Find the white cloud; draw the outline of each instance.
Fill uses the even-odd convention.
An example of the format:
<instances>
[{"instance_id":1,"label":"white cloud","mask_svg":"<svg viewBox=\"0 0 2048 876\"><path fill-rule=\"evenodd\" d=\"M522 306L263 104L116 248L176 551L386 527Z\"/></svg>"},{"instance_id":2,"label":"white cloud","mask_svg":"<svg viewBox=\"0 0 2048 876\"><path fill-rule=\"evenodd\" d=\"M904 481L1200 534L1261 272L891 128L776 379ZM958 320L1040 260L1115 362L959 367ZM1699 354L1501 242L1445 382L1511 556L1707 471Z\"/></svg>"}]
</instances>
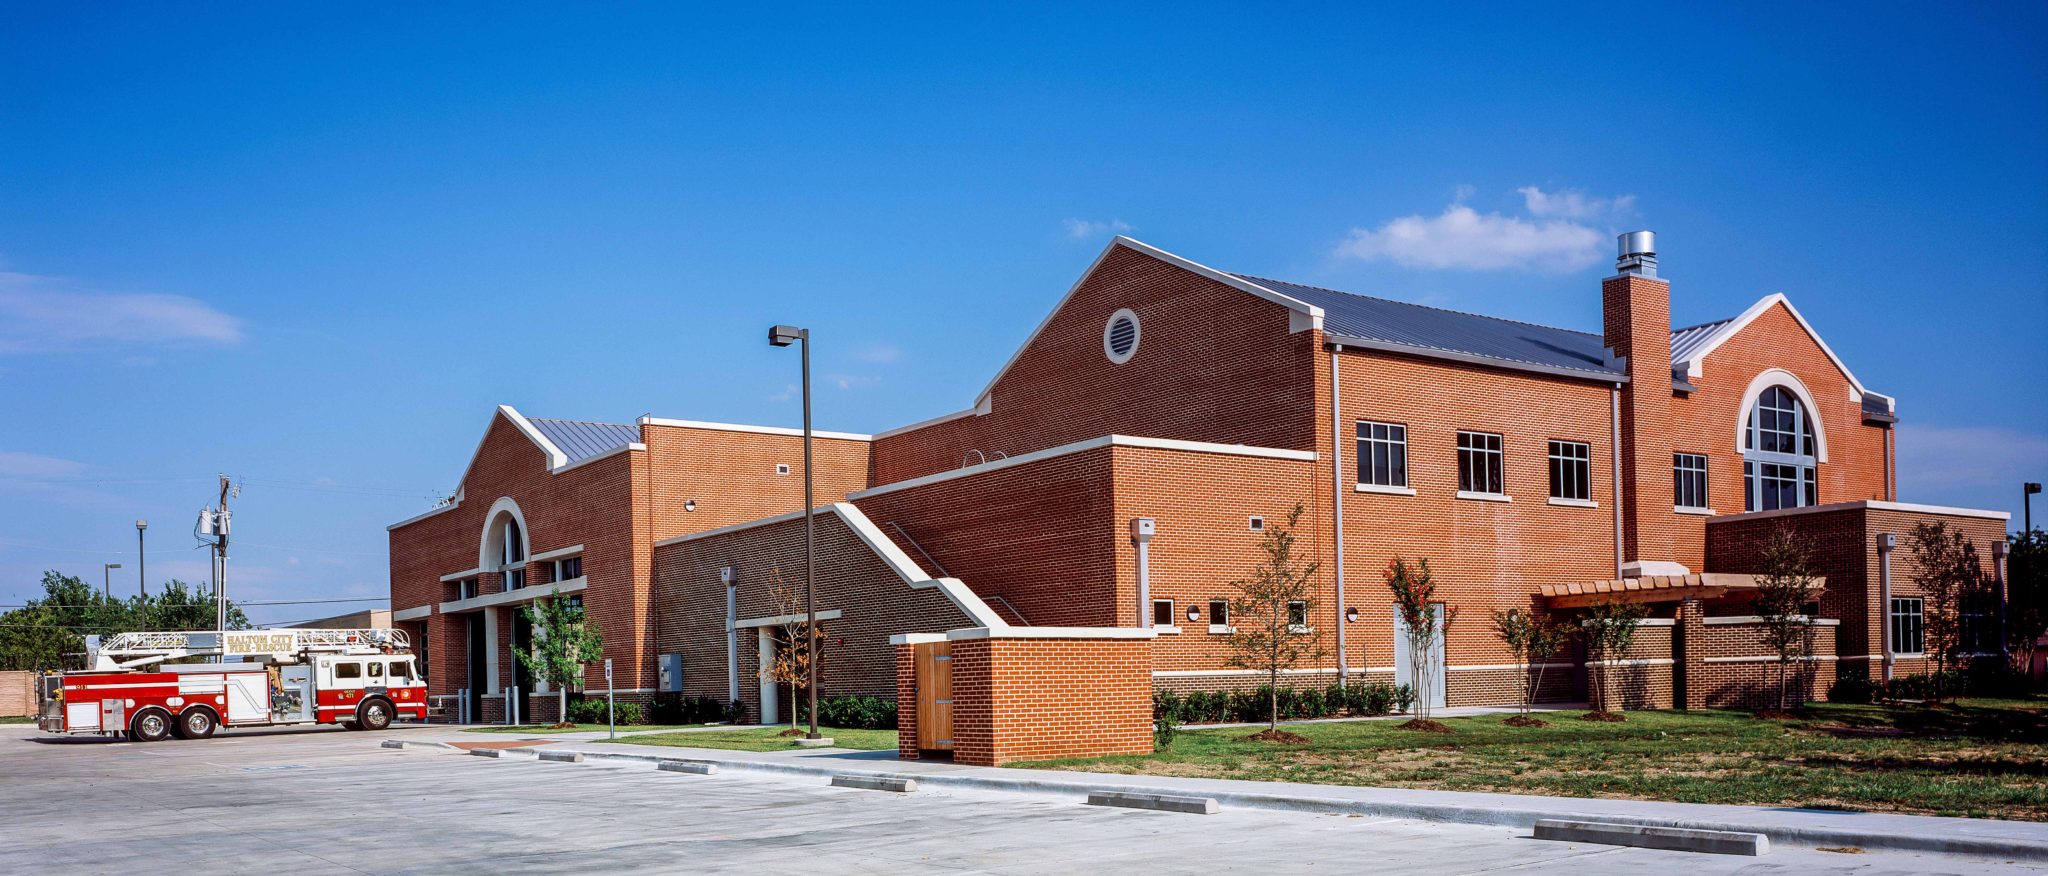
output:
<instances>
[{"instance_id":1,"label":"white cloud","mask_svg":"<svg viewBox=\"0 0 2048 876\"><path fill-rule=\"evenodd\" d=\"M1108 234L1119 234L1133 230L1132 226L1119 219L1113 219L1106 222L1069 218L1063 222L1070 239L1083 239Z\"/></svg>"},{"instance_id":2,"label":"white cloud","mask_svg":"<svg viewBox=\"0 0 2048 876\"><path fill-rule=\"evenodd\" d=\"M781 391L767 396L767 400L774 402L784 402L797 398L802 390L798 384L785 384Z\"/></svg>"},{"instance_id":3,"label":"white cloud","mask_svg":"<svg viewBox=\"0 0 2048 876\"><path fill-rule=\"evenodd\" d=\"M1527 212L1533 216L1585 220L1593 220L1620 217L1632 212L1635 200L1635 195L1623 195L1612 198L1590 197L1580 190L1566 189L1548 193L1535 186L1525 186L1516 190L1523 196Z\"/></svg>"},{"instance_id":4,"label":"white cloud","mask_svg":"<svg viewBox=\"0 0 2048 876\"><path fill-rule=\"evenodd\" d=\"M873 387L881 383L881 378L873 376L843 374L836 373L824 375L824 381L842 390L848 390Z\"/></svg>"},{"instance_id":5,"label":"white cloud","mask_svg":"<svg viewBox=\"0 0 2048 876\"><path fill-rule=\"evenodd\" d=\"M856 360L869 363L880 364L894 363L902 358L903 352L900 348L892 344L884 342L862 346L855 349L853 355Z\"/></svg>"},{"instance_id":6,"label":"white cloud","mask_svg":"<svg viewBox=\"0 0 2048 876\"><path fill-rule=\"evenodd\" d=\"M17 451L0 450L0 477L48 478L79 474L86 469L86 465L75 461Z\"/></svg>"},{"instance_id":7,"label":"white cloud","mask_svg":"<svg viewBox=\"0 0 2048 876\"><path fill-rule=\"evenodd\" d=\"M1383 260L1413 268L1433 269L1573 271L1597 264L1605 251L1606 233L1565 219L1530 220L1496 213L1482 214L1463 204L1452 204L1436 217L1413 215L1393 219L1372 230L1354 228L1336 250L1337 257L1372 261Z\"/></svg>"},{"instance_id":8,"label":"white cloud","mask_svg":"<svg viewBox=\"0 0 2048 876\"><path fill-rule=\"evenodd\" d=\"M1997 427L1951 427L1907 421L1897 425L1897 470L1902 501L1958 501L1957 497L1986 496L1978 501L1997 501L2000 508L2017 498L2020 481L2041 480L2048 474L2048 437Z\"/></svg>"},{"instance_id":9,"label":"white cloud","mask_svg":"<svg viewBox=\"0 0 2048 876\"><path fill-rule=\"evenodd\" d=\"M95 345L162 346L235 344L243 339L242 320L189 297L166 294L107 293L77 290L57 279L21 273L0 271L0 353L35 353L76 349Z\"/></svg>"}]
</instances>

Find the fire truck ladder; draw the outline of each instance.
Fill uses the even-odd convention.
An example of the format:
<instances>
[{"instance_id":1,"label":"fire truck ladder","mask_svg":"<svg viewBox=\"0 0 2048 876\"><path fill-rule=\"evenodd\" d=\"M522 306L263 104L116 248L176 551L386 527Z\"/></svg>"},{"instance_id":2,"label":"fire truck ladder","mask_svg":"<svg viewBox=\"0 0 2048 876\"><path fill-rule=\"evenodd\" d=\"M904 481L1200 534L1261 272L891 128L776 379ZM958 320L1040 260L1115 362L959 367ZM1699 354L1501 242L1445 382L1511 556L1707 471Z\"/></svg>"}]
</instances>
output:
<instances>
[{"instance_id":1,"label":"fire truck ladder","mask_svg":"<svg viewBox=\"0 0 2048 876\"><path fill-rule=\"evenodd\" d=\"M369 654L410 650L409 636L404 630L379 628L345 629L289 628L230 632L228 636L265 637L275 643L259 652L238 649L235 653L245 656L293 656L314 652ZM100 644L93 662L96 669L128 669L183 657L224 655L222 634L214 631L144 631L119 634Z\"/></svg>"}]
</instances>

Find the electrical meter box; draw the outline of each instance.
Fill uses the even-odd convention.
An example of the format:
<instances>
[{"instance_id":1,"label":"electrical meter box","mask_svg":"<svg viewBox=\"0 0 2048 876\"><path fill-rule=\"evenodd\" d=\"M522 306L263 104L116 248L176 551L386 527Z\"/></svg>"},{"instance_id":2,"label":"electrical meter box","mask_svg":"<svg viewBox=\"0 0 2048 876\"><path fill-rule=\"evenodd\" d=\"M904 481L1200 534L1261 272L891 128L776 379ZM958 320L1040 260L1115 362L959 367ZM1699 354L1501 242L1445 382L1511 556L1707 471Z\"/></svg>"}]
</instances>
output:
<instances>
[{"instance_id":1,"label":"electrical meter box","mask_svg":"<svg viewBox=\"0 0 2048 876\"><path fill-rule=\"evenodd\" d=\"M658 663L658 691L663 692L681 692L683 688L683 656L679 653L668 653L660 655Z\"/></svg>"}]
</instances>

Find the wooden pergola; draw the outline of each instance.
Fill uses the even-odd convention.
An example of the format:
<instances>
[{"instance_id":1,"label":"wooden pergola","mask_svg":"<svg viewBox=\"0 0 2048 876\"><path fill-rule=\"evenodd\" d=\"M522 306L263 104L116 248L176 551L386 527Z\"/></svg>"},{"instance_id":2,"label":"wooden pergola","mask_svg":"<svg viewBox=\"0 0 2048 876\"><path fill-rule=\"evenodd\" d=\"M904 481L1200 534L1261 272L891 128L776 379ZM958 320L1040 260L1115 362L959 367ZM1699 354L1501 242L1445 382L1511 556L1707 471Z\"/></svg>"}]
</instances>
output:
<instances>
[{"instance_id":1,"label":"wooden pergola","mask_svg":"<svg viewBox=\"0 0 2048 876\"><path fill-rule=\"evenodd\" d=\"M1586 583L1540 584L1539 593L1553 609L1584 608L1602 602L1647 603L1675 602L1690 599L1704 600L1753 594L1757 587L1757 575L1736 573L1698 573L1681 576L1648 576L1637 578L1609 579ZM1816 588L1824 586L1825 579L1815 578Z\"/></svg>"}]
</instances>

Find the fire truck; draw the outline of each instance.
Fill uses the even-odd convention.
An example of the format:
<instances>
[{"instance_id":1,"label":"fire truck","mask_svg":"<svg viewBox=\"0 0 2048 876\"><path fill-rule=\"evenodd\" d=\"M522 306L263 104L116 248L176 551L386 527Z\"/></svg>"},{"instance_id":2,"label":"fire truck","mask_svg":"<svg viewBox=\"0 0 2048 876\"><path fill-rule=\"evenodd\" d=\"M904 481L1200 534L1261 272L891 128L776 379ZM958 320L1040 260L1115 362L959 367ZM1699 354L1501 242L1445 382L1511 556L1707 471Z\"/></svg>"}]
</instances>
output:
<instances>
[{"instance_id":1,"label":"fire truck","mask_svg":"<svg viewBox=\"0 0 2048 876\"><path fill-rule=\"evenodd\" d=\"M87 670L42 676L39 687L39 729L50 733L118 735L136 742L156 742L167 738L204 739L224 728L309 724L338 724L349 729L383 730L398 718L424 718L428 693L404 631L391 629L270 629L226 632L130 632L88 644ZM165 661L207 657L217 662L171 663Z\"/></svg>"}]
</instances>

